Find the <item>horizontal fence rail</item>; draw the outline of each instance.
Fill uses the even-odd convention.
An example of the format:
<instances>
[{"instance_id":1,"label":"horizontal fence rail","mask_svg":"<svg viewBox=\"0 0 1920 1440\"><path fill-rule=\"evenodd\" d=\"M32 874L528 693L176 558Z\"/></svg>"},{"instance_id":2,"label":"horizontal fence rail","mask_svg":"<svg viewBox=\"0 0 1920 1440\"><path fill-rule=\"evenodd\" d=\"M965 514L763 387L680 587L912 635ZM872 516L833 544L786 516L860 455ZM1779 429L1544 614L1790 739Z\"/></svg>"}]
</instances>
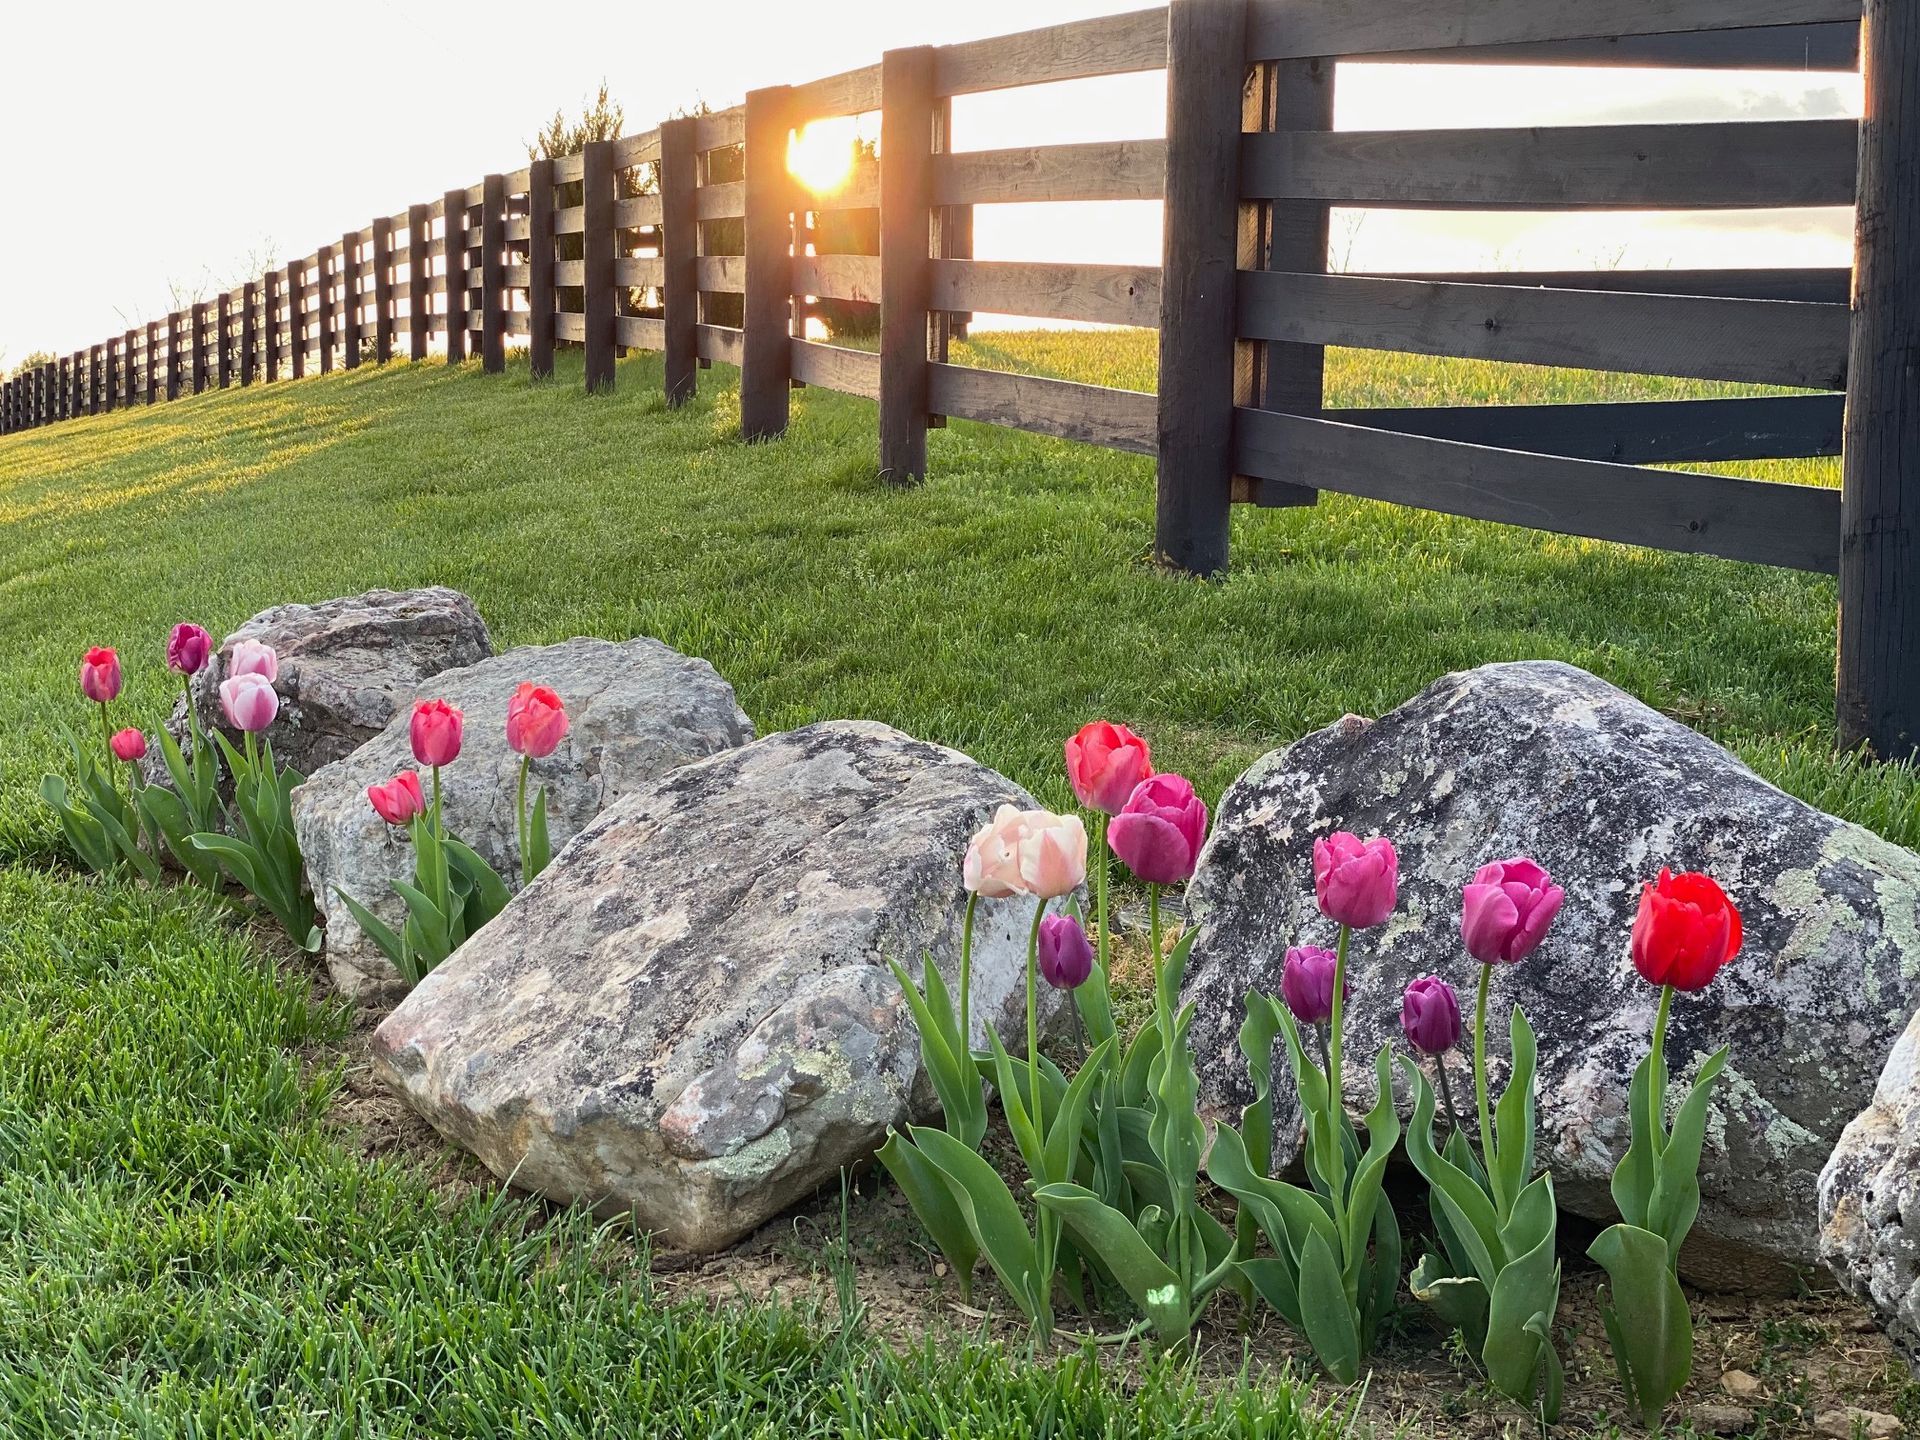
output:
<instances>
[{"instance_id":1,"label":"horizontal fence rail","mask_svg":"<svg viewBox=\"0 0 1920 1440\"><path fill-rule=\"evenodd\" d=\"M1842 735L1904 754L1920 734L1920 545L1902 516L1920 512L1920 412L1903 359L1919 351L1920 8L1905 0L1177 0L1171 5L948 46L895 50L873 63L513 168L350 229L264 275L7 380L0 388L0 432L189 395L431 355L497 373L520 348L534 377L552 376L558 346L578 347L589 391L613 387L622 351L660 351L667 403L686 404L707 365L738 367L742 435L766 441L785 432L793 390L813 386L878 402L879 472L902 483L926 476L928 433L953 417L1157 457L1157 557L1202 576L1225 569L1233 505L1311 506L1323 490L1578 536L1841 575ZM1333 206L1564 211L1857 207L1855 268L1330 274L1328 222ZM1865 71L1868 119L1448 129L1336 130L1332 100L1342 66L1406 62ZM1328 408L1328 347L1721 382L1793 392L1572 404ZM953 144L954 97L1163 69L1168 82L1166 137L967 150ZM1159 330L1159 390L1149 394L957 364L949 347L978 312ZM1162 201L1165 237L1160 265L1012 262L975 258L975 206ZM788 146L810 122L878 114L878 138L831 193L814 193L788 168ZM1842 455L1845 491L1650 468ZM878 322L878 347L821 340L810 320L857 313Z\"/></svg>"}]
</instances>

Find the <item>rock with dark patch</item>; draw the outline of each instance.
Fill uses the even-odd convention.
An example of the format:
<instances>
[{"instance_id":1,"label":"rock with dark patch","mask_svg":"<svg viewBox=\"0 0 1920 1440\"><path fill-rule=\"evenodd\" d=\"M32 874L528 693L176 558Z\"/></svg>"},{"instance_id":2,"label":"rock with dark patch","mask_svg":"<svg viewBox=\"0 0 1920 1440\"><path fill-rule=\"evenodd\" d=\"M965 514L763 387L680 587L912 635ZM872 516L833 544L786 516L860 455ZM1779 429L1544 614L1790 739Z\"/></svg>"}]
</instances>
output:
<instances>
[{"instance_id":1,"label":"rock with dark patch","mask_svg":"<svg viewBox=\"0 0 1920 1440\"><path fill-rule=\"evenodd\" d=\"M377 590L314 604L284 604L257 614L222 642L207 666L190 682L194 704L202 727L227 729L218 693L235 646L246 639L273 646L280 661L275 687L282 699L278 718L266 733L279 760L309 776L323 766L344 757L379 734L426 680L446 670L475 664L493 654L489 632L471 598L447 587L400 591ZM187 737L186 697L182 695L167 726L178 741ZM150 762L151 779L166 779L157 748Z\"/></svg>"},{"instance_id":2,"label":"rock with dark patch","mask_svg":"<svg viewBox=\"0 0 1920 1440\"><path fill-rule=\"evenodd\" d=\"M647 786L677 766L752 740L754 731L729 686L706 661L685 656L655 639L641 637L618 643L590 638L517 649L468 667L438 673L417 692L445 699L465 713L463 747L457 760L442 770L444 815L449 832L474 848L512 887L518 885L517 780L521 757L506 744L505 719L509 698L522 680L552 687L570 712L570 732L553 754L533 762L528 795L547 787L550 835L556 849L624 795ZM294 794L294 821L312 888L325 920L327 964L336 986L350 996L397 988L401 977L355 922L338 892L343 890L396 928L406 913L390 882L413 876L413 854L403 835L382 823L367 800L366 788L416 764L410 747L411 692L377 737L311 776Z\"/></svg>"},{"instance_id":3,"label":"rock with dark patch","mask_svg":"<svg viewBox=\"0 0 1920 1440\"><path fill-rule=\"evenodd\" d=\"M1844 1288L1866 1304L1911 1363L1920 1366L1920 1019L1917 1015L1893 1049L1875 1089L1871 1104L1846 1127L1820 1179L1821 1257Z\"/></svg>"},{"instance_id":4,"label":"rock with dark patch","mask_svg":"<svg viewBox=\"0 0 1920 1440\"><path fill-rule=\"evenodd\" d=\"M372 1050L376 1070L443 1134L522 1187L610 1215L629 1213L677 1245L716 1250L872 1154L890 1125L934 1112L914 1024L886 960L920 977L928 953L955 985L964 905L960 860L968 837L1000 804L1033 805L1014 783L957 753L870 722L832 722L783 733L679 769L600 816L503 914L414 990L377 1031ZM983 901L974 924L973 1040L984 1046L987 1025L1024 1051L1024 966L1033 901Z\"/></svg>"},{"instance_id":5,"label":"rock with dark patch","mask_svg":"<svg viewBox=\"0 0 1920 1440\"><path fill-rule=\"evenodd\" d=\"M1675 1077L1685 1079L1722 1043L1733 1047L1706 1133L1701 1217L1682 1267L1709 1287L1771 1288L1817 1258L1817 1177L1843 1127L1866 1105L1883 1060L1920 1000L1920 857L1786 796L1711 742L1579 669L1534 661L1451 675L1377 723L1346 720L1262 759L1229 790L1189 896L1205 930L1194 951L1188 993L1200 1006L1193 1037L1213 1104L1244 1099L1244 1071L1234 1038L1249 987L1277 995L1285 946L1333 941L1333 928L1314 908L1311 843L1335 829L1391 836L1401 854L1401 903L1389 924L1354 940L1348 1056L1367 1057L1398 1035L1399 994L1414 976L1436 971L1470 997L1479 971L1460 946L1460 889L1481 863L1521 853L1537 858L1567 889L1566 905L1540 952L1495 974L1495 1047L1504 1057L1506 1008L1520 1001L1540 1037L1540 1157L1552 1166L1562 1206L1601 1223L1612 1218L1608 1179L1627 1142L1627 1084L1649 1041L1659 994L1632 970L1627 948L1640 885L1663 865L1712 872L1745 913L1745 950L1706 992L1676 1000L1668 1052ZM1360 1103L1371 1089L1368 1064L1351 1064L1347 1092ZM1297 1130L1289 1095L1280 1101L1283 1161ZM1456 1056L1457 1084L1467 1085L1467 1061Z\"/></svg>"}]
</instances>

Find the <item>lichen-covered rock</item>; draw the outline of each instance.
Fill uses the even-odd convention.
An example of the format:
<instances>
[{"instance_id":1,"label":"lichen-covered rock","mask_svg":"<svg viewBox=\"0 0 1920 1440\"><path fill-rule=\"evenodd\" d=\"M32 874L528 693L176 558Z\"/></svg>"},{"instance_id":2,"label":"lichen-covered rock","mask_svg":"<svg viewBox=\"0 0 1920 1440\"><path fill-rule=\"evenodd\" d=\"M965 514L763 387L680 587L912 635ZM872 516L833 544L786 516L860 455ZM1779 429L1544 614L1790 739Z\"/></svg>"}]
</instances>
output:
<instances>
[{"instance_id":1,"label":"lichen-covered rock","mask_svg":"<svg viewBox=\"0 0 1920 1440\"><path fill-rule=\"evenodd\" d=\"M1876 1085L1871 1104L1846 1127L1820 1178L1821 1258L1843 1286L1870 1308L1910 1362L1920 1366L1920 1019L1917 1015L1893 1049Z\"/></svg>"},{"instance_id":2,"label":"lichen-covered rock","mask_svg":"<svg viewBox=\"0 0 1920 1440\"><path fill-rule=\"evenodd\" d=\"M293 795L294 822L314 896L325 920L326 958L335 986L350 996L395 989L401 977L357 925L337 891L343 890L397 929L406 912L390 881L413 876L412 847L373 812L365 791L404 768L415 768L409 731L413 698L443 697L466 716L459 759L442 769L444 813L448 831L475 849L513 888L518 886L517 779L521 757L506 745L505 718L509 698L522 680L554 688L566 704L571 722L568 735L552 755L533 762L528 794L547 786L550 836L556 849L622 796L648 785L675 767L753 739L753 727L736 702L733 690L706 661L683 655L655 639L640 637L619 643L584 637L549 646L523 647L457 670L442 671L404 700L382 732L347 756L315 772Z\"/></svg>"},{"instance_id":3,"label":"lichen-covered rock","mask_svg":"<svg viewBox=\"0 0 1920 1440\"><path fill-rule=\"evenodd\" d=\"M967 837L1002 803L1033 804L1013 782L957 753L870 722L831 722L777 735L678 769L600 816L490 925L420 984L380 1027L372 1045L376 1071L441 1132L520 1187L623 1215L687 1248L718 1249L873 1153L890 1125L934 1110L913 1021L885 961L895 959L918 978L927 953L955 985L964 905L960 861ZM980 1045L991 1023L1013 1049L1024 1050L1024 965L1033 901L982 902L974 925L973 1032Z\"/></svg>"},{"instance_id":4,"label":"lichen-covered rock","mask_svg":"<svg viewBox=\"0 0 1920 1440\"><path fill-rule=\"evenodd\" d=\"M345 756L380 733L427 679L447 670L475 664L493 654L489 633L471 598L447 587L402 591L376 590L314 604L284 604L258 613L222 642L207 666L190 683L199 723L210 733L217 726L238 744L241 736L227 728L218 693L235 646L245 639L272 645L281 660L275 686L282 699L279 715L266 734L279 760L306 775ZM188 730L184 694L167 726L183 744ZM156 748L149 765L149 778L163 782L167 776Z\"/></svg>"},{"instance_id":5,"label":"lichen-covered rock","mask_svg":"<svg viewBox=\"0 0 1920 1440\"><path fill-rule=\"evenodd\" d=\"M1335 829L1390 835L1401 853L1401 904L1389 924L1354 941L1348 1056L1367 1057L1398 1034L1399 995L1410 978L1435 971L1469 994L1478 972L1460 946L1460 889L1480 863L1522 853L1540 860L1567 889L1566 905L1540 952L1495 974L1495 1046L1504 1058L1507 1005L1521 1002L1540 1037L1540 1158L1552 1166L1562 1206L1600 1222L1612 1217L1608 1178L1627 1141L1627 1082L1649 1042L1658 995L1633 972L1627 947L1640 884L1664 865L1713 873L1745 914L1745 950L1706 992L1676 1000L1668 1052L1675 1077L1685 1079L1720 1044L1732 1045L1732 1063L1718 1087L1704 1150L1702 1212L1682 1268L1711 1286L1768 1288L1817 1258L1816 1179L1843 1127L1865 1106L1885 1056L1920 1001L1920 857L1784 795L1713 743L1577 668L1535 661L1450 675L1378 722L1344 721L1262 759L1228 791L1189 898L1205 929L1195 949L1187 994L1200 1004L1193 1038L1214 1103L1244 1099L1244 1072L1234 1039L1248 987L1276 994L1287 944L1332 941L1332 928L1314 908L1311 842ZM1347 1087L1357 1103L1372 1089L1365 1065L1353 1065ZM1295 1131L1289 1096L1280 1097L1282 1147Z\"/></svg>"}]
</instances>

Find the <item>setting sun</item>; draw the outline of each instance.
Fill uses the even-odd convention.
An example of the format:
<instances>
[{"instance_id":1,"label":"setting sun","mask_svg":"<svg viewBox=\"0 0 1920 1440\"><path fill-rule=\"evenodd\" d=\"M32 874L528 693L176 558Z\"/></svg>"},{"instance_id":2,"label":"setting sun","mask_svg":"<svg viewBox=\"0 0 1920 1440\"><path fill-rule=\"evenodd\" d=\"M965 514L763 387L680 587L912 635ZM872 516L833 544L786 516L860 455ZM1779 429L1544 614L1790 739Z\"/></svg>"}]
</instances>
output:
<instances>
[{"instance_id":1,"label":"setting sun","mask_svg":"<svg viewBox=\"0 0 1920 1440\"><path fill-rule=\"evenodd\" d=\"M806 125L795 134L789 144L788 157L789 171L813 194L831 193L841 188L852 174L856 157L855 137L852 127L846 123L816 123Z\"/></svg>"}]
</instances>

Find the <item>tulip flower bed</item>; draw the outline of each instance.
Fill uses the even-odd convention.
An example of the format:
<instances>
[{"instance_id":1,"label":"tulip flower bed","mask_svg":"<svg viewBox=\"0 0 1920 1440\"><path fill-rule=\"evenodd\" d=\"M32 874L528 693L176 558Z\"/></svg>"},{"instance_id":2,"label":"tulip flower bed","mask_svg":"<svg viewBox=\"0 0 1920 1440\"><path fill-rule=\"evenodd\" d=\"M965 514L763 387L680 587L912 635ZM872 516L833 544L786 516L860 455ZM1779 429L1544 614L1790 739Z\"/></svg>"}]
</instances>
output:
<instances>
[{"instance_id":1,"label":"tulip flower bed","mask_svg":"<svg viewBox=\"0 0 1920 1440\"><path fill-rule=\"evenodd\" d=\"M1152 513L1150 462L962 422L933 434L933 482L907 495L871 483L871 409L819 389L796 392L794 434L776 446L733 445L725 366L686 409L660 411L657 360L625 360L616 393L584 398L565 355L556 387L436 365L365 367L285 387L216 393L0 440L0 1236L0 1411L19 1434L604 1434L608 1416L653 1416L658 1433L876 1437L1048 1433L1205 1439L1349 1434L1337 1386L1283 1375L1322 1369L1314 1345L1271 1304L1223 1280L1199 1316L1197 1360L1139 1338L1081 1359L1072 1331L1132 1328L1143 1316L1121 1290L1096 1322L1056 1297L1056 1349L1030 1363L1027 1320L984 1267L967 1302L899 1190L882 1176L819 1202L710 1262L661 1255L650 1273L628 1237L511 1197L458 1163L366 1079L353 1018L310 992L305 964L263 927L240 930L200 883L85 876L37 785L51 767L81 799L66 724L125 803L133 766L107 740L134 727L165 757L159 726L179 687L159 640L181 614L223 631L271 603L440 581L473 593L503 644L646 633L714 661L764 733L828 716L867 715L962 749L1032 787L1043 807L1073 806L1058 741L1092 712L1128 716L1208 800L1264 750L1350 711L1379 714L1447 670L1526 654L1572 659L1711 733L1802 797L1912 845L1920 836L1914 778L1830 758L1833 586L1814 577L1622 550L1329 498L1313 510L1236 514L1235 576L1219 587L1170 583L1140 561ZM1853 1404L1919 1419L1898 1362L1844 1305L1693 1296L1695 1379L1667 1414L1730 1399L1721 1371L1752 1373L1751 1434L1805 1433L1816 1411ZM1486 1363L1403 1284L1367 1359L1362 1421L1455 1437L1524 1427L1524 1412L1490 1390ZM1088 840L1087 957L1065 923L1043 929L1037 983L1067 982L1083 1016L1103 984L1125 1043L1161 1025L1150 942L1100 920L1101 825ZM1653 398L1567 375L1334 354L1334 404ZM1553 1338L1567 1375L1562 1434L1602 1412L1631 1421L1595 1294L1607 1280L1569 1224ZM1104 383L1150 384L1151 335L981 335L993 363ZM1317 958L1277 1000L1297 1029L1312 1069L1331 1013L1331 962ZM74 695L76 655L112 644L126 667L108 733ZM1432 1208L1388 1171L1407 1274L1425 1278ZM984 1156L1022 1202L1030 1169L985 1091ZM1443 1067L1467 1141L1482 1154L1468 1040ZM176 834L212 833L213 794L177 783ZM1471 1034L1476 964L1436 954ZM1243 1207L1200 1179L1202 1241ZM1434 1147L1451 1145L1436 1066L1411 1040L1402 1048L1435 1086ZM839 1274L857 1325L782 1302L835 1292ZM1147 898L1114 867L1107 919ZM1446 1004L1416 997L1414 1027L1431 1042ZM1358 1094L1377 1078L1364 1055L1344 1062ZM1333 925L1275 945L1335 948ZM1279 1258L1254 1216L1253 1259ZM1077 1073L1080 1043L1045 1048ZM1820 483L1820 464L1766 470Z\"/></svg>"}]
</instances>

